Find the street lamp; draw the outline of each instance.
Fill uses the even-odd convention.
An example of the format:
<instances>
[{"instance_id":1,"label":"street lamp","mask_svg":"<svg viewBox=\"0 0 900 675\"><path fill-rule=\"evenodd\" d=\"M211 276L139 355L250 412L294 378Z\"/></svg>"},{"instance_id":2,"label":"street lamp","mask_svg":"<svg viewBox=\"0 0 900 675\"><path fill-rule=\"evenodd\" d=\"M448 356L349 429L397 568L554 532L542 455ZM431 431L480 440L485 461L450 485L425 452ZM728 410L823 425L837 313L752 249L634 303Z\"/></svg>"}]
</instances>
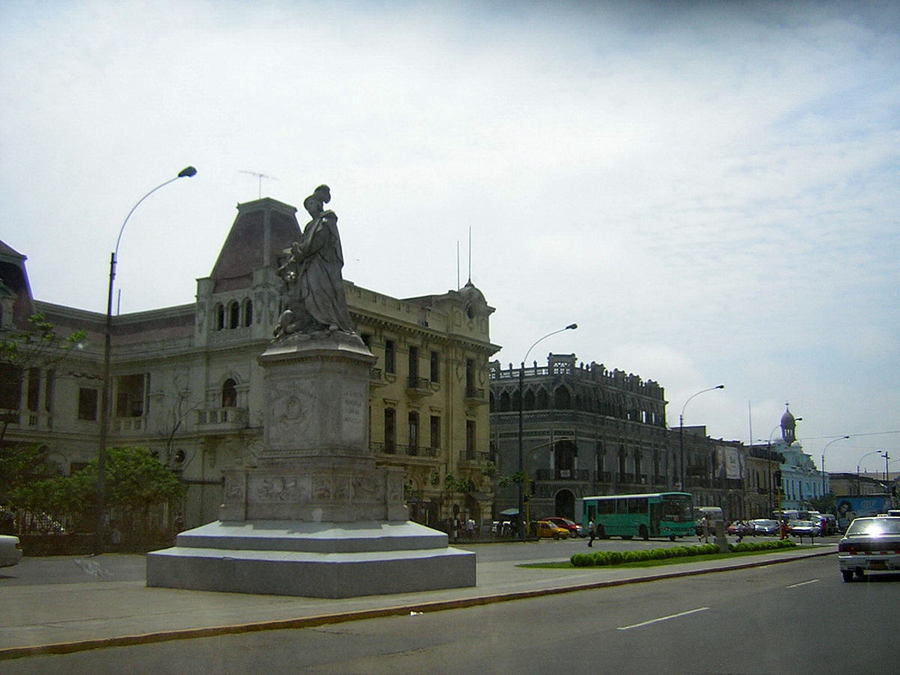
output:
<instances>
[{"instance_id":1,"label":"street lamp","mask_svg":"<svg viewBox=\"0 0 900 675\"><path fill-rule=\"evenodd\" d=\"M106 474L106 448L109 420L111 338L113 292L118 250L124 229L131 216L140 204L152 194L163 187L179 179L196 175L197 171L193 166L188 166L179 172L176 177L167 180L153 188L137 201L128 213L119 230L115 248L110 257L107 306L104 334L104 353L100 410L100 423L97 472L97 491L98 499L95 550L96 554L102 553L105 528Z\"/></svg>"},{"instance_id":2,"label":"street lamp","mask_svg":"<svg viewBox=\"0 0 900 675\"><path fill-rule=\"evenodd\" d=\"M686 491L686 480L685 461L683 428L684 412L687 405L691 400L702 393L726 388L724 383L716 386L704 389L695 393L686 400L682 408L679 420L679 427L680 431L679 435L680 449L680 474L681 490Z\"/></svg>"},{"instance_id":3,"label":"street lamp","mask_svg":"<svg viewBox=\"0 0 900 675\"><path fill-rule=\"evenodd\" d=\"M523 408L524 372L525 364L532 349L543 340L564 331L577 329L577 323L572 323L561 329L554 331L543 336L531 345L521 362L518 385L518 471L519 475L517 504L518 512L518 530L520 542L525 540L525 526L523 519L524 493L523 494L524 471L523 448Z\"/></svg>"},{"instance_id":4,"label":"street lamp","mask_svg":"<svg viewBox=\"0 0 900 675\"><path fill-rule=\"evenodd\" d=\"M851 438L849 435L845 435L834 439L826 444L823 449L821 459L822 483L822 497L826 496L825 495L826 477L825 468L825 452L830 445L838 441Z\"/></svg>"},{"instance_id":5,"label":"street lamp","mask_svg":"<svg viewBox=\"0 0 900 675\"><path fill-rule=\"evenodd\" d=\"M866 453L860 457L858 461L856 470L857 480L857 494L860 494L860 466L863 459L869 456L874 454L878 454L882 452L881 450L875 450Z\"/></svg>"}]
</instances>

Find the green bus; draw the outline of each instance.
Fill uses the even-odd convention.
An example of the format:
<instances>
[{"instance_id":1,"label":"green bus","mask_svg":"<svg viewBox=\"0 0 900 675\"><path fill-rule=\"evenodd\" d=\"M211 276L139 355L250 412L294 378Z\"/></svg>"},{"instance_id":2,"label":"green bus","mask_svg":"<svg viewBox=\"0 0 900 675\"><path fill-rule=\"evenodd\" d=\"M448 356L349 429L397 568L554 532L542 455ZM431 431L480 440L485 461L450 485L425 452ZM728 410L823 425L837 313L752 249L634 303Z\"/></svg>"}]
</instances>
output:
<instances>
[{"instance_id":1,"label":"green bus","mask_svg":"<svg viewBox=\"0 0 900 675\"><path fill-rule=\"evenodd\" d=\"M594 522L596 538L606 538L610 536L619 536L626 540L636 536L646 540L650 537L668 537L673 541L676 537L695 536L695 525L693 513L692 495L684 492L661 492L637 494L593 496L583 498L582 524L587 532L590 520Z\"/></svg>"}]
</instances>

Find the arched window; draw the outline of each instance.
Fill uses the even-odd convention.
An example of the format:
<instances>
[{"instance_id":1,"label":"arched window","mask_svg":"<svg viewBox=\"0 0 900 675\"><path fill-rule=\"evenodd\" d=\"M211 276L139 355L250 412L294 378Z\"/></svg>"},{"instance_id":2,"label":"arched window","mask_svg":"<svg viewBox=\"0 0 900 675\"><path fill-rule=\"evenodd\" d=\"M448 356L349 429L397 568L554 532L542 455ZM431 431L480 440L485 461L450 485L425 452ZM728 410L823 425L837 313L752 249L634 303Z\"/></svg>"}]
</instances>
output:
<instances>
[{"instance_id":1,"label":"arched window","mask_svg":"<svg viewBox=\"0 0 900 675\"><path fill-rule=\"evenodd\" d=\"M237 407L237 399L236 382L230 378L223 383L222 390L222 408L230 408Z\"/></svg>"},{"instance_id":2,"label":"arched window","mask_svg":"<svg viewBox=\"0 0 900 675\"><path fill-rule=\"evenodd\" d=\"M571 397L570 393L566 387L560 386L554 391L554 408L559 410L571 408Z\"/></svg>"},{"instance_id":3,"label":"arched window","mask_svg":"<svg viewBox=\"0 0 900 675\"><path fill-rule=\"evenodd\" d=\"M510 397L509 393L504 391L500 394L499 409L500 412L505 412L509 411L511 406Z\"/></svg>"},{"instance_id":4,"label":"arched window","mask_svg":"<svg viewBox=\"0 0 900 675\"><path fill-rule=\"evenodd\" d=\"M543 387L538 390L536 401L536 408L539 409L544 410L549 408L549 397L547 391Z\"/></svg>"},{"instance_id":5,"label":"arched window","mask_svg":"<svg viewBox=\"0 0 900 675\"><path fill-rule=\"evenodd\" d=\"M243 309L242 313L243 317L243 321L242 325L245 327L249 327L252 325L253 317L253 304L251 299L246 299L243 304Z\"/></svg>"},{"instance_id":6,"label":"arched window","mask_svg":"<svg viewBox=\"0 0 900 675\"><path fill-rule=\"evenodd\" d=\"M240 307L237 301L232 301L228 307L228 328L233 329L238 328L240 319Z\"/></svg>"},{"instance_id":7,"label":"arched window","mask_svg":"<svg viewBox=\"0 0 900 675\"><path fill-rule=\"evenodd\" d=\"M524 410L533 410L535 406L535 398L534 393L529 389L525 394L523 404Z\"/></svg>"},{"instance_id":8,"label":"arched window","mask_svg":"<svg viewBox=\"0 0 900 675\"><path fill-rule=\"evenodd\" d=\"M215 330L223 330L225 326L225 312L224 307L221 303L217 303L214 310L215 316Z\"/></svg>"}]
</instances>

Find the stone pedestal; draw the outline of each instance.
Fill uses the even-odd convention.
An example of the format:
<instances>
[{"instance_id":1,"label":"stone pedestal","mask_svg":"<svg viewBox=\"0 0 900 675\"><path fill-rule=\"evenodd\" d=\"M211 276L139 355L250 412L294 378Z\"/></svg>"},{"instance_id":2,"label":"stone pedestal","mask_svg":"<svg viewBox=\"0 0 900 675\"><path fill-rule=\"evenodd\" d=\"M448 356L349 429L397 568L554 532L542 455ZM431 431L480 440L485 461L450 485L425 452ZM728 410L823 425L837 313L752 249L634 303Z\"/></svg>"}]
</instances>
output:
<instances>
[{"instance_id":1,"label":"stone pedestal","mask_svg":"<svg viewBox=\"0 0 900 675\"><path fill-rule=\"evenodd\" d=\"M147 555L147 582L149 586L325 597L344 597L468 586L475 585L475 554L448 547L447 535L408 521L403 498L403 469L377 467L368 442L368 403L369 371L375 359L356 334L334 333L323 337L296 336L270 346L259 360L265 371L265 443L257 466L226 471L220 520L177 535L175 547Z\"/></svg>"}]
</instances>

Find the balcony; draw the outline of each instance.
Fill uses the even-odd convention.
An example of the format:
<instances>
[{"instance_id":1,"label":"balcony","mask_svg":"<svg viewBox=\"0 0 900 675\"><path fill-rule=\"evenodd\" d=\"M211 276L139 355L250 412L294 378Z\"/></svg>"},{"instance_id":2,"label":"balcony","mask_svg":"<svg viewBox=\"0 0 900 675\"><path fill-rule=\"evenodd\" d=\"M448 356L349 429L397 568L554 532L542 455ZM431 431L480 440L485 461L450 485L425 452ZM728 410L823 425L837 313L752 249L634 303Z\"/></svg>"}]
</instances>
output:
<instances>
[{"instance_id":1,"label":"balcony","mask_svg":"<svg viewBox=\"0 0 900 675\"><path fill-rule=\"evenodd\" d=\"M396 456L414 458L419 458L429 460L436 458L441 453L439 448L404 445L395 443L373 442L369 445L375 454Z\"/></svg>"},{"instance_id":2,"label":"balcony","mask_svg":"<svg viewBox=\"0 0 900 675\"><path fill-rule=\"evenodd\" d=\"M465 401L469 404L486 404L489 402L485 397L485 390L482 388L467 386L465 390Z\"/></svg>"},{"instance_id":3,"label":"balcony","mask_svg":"<svg viewBox=\"0 0 900 675\"><path fill-rule=\"evenodd\" d=\"M385 379L383 370L380 368L370 368L369 381L370 384L377 387L388 385L388 381Z\"/></svg>"},{"instance_id":4,"label":"balcony","mask_svg":"<svg viewBox=\"0 0 900 675\"><path fill-rule=\"evenodd\" d=\"M419 397L431 395L433 392L430 380L426 378L414 377L409 377L407 380L407 393L411 396Z\"/></svg>"},{"instance_id":5,"label":"balcony","mask_svg":"<svg viewBox=\"0 0 900 675\"><path fill-rule=\"evenodd\" d=\"M203 431L222 431L242 429L247 427L249 415L246 408L225 407L221 408L203 409L197 411L197 426Z\"/></svg>"},{"instance_id":6,"label":"balcony","mask_svg":"<svg viewBox=\"0 0 900 675\"><path fill-rule=\"evenodd\" d=\"M535 471L535 479L539 481L573 481L588 482L590 479L590 471L583 469L539 469Z\"/></svg>"},{"instance_id":7,"label":"balcony","mask_svg":"<svg viewBox=\"0 0 900 675\"><path fill-rule=\"evenodd\" d=\"M116 433L136 433L144 431L146 427L146 421L144 417L114 417L112 421L112 430Z\"/></svg>"},{"instance_id":8,"label":"balcony","mask_svg":"<svg viewBox=\"0 0 900 675\"><path fill-rule=\"evenodd\" d=\"M490 458L488 452L465 451L461 451L459 455L459 463L462 465L482 465L488 462Z\"/></svg>"}]
</instances>

